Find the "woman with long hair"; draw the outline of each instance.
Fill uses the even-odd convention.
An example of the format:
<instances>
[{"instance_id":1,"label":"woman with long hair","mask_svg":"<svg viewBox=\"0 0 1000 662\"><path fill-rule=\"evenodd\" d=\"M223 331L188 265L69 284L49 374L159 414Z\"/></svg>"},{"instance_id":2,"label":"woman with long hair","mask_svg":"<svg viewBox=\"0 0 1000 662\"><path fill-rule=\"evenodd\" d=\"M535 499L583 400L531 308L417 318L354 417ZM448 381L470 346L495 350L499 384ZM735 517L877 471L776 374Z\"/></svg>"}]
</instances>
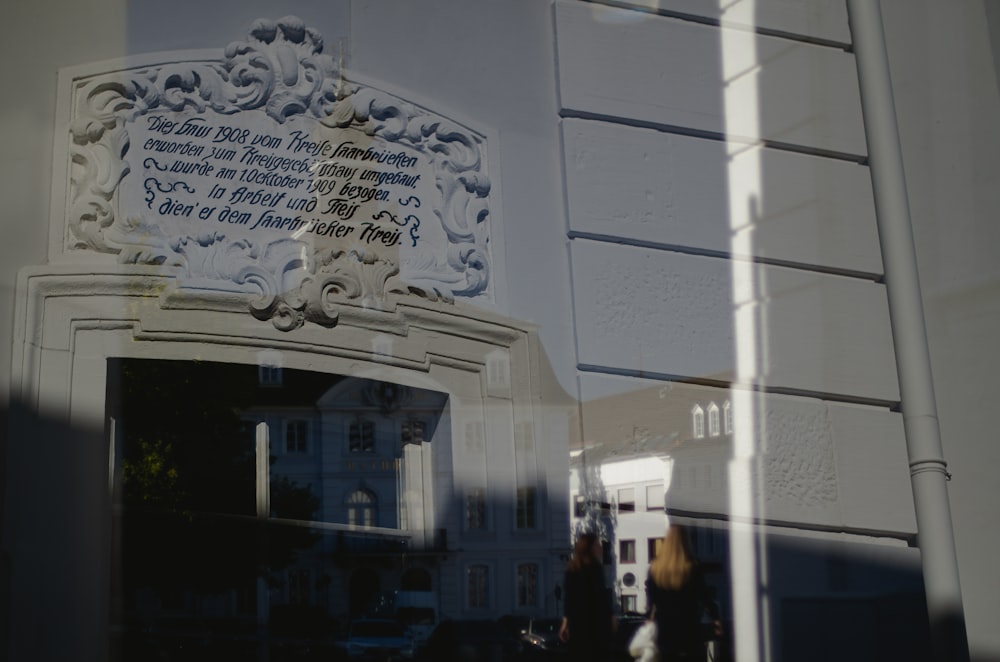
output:
<instances>
[{"instance_id":1,"label":"woman with long hair","mask_svg":"<svg viewBox=\"0 0 1000 662\"><path fill-rule=\"evenodd\" d=\"M611 605L611 596L605 584L602 562L602 550L600 538L592 533L583 533L577 540L565 574L565 604L564 615L559 633L559 639L569 644L569 658L575 662L606 662L611 638L615 623Z\"/></svg>"},{"instance_id":2,"label":"woman with long hair","mask_svg":"<svg viewBox=\"0 0 1000 662\"><path fill-rule=\"evenodd\" d=\"M709 598L701 569L693 554L686 529L678 525L670 525L649 570L649 575L646 582L647 594L647 603L657 626L657 643L661 662L671 662L685 660L704 660L706 655L705 642L701 625L703 610L708 609L718 627L718 616L714 604Z\"/></svg>"}]
</instances>

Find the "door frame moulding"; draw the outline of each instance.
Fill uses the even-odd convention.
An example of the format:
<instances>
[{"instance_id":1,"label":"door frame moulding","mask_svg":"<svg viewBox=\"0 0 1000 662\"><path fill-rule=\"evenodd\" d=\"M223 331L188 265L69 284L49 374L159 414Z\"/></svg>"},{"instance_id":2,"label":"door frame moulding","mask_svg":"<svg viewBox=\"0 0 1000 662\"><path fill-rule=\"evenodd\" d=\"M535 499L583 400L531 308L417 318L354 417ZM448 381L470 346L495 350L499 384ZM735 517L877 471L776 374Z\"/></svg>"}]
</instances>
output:
<instances>
[{"instance_id":1,"label":"door frame moulding","mask_svg":"<svg viewBox=\"0 0 1000 662\"><path fill-rule=\"evenodd\" d=\"M93 630L107 631L112 569L110 470L106 426L107 358L143 358L263 364L263 358L279 356L283 368L349 375L438 391L447 395L454 459L447 489L456 495L465 485L488 479L491 499L514 492L527 451L531 465L544 466L557 457L568 457L568 431L559 435L547 424L553 407L567 406L563 419L569 422L572 404L544 396L539 361L542 355L535 328L468 305L427 300L414 295L387 296L377 310L344 300L326 302L340 313L335 327L307 323L286 332L248 312L247 297L218 296L181 289L173 273L163 267L50 265L22 270L18 283L11 371L11 400L27 418L17 417L9 440L8 491L30 501L52 492L55 503L75 502L74 510L61 509L42 531L21 531L31 523L9 507L4 514L5 547L13 574L36 575L47 561L32 550L84 543L72 565L92 566L86 589L92 600L45 606L44 601L10 617L11 632L32 630L53 618L77 625L65 644L100 653L108 642ZM480 457L470 458L460 444L469 423L482 423L485 445ZM517 543L502 526L481 544L472 542L469 553L481 554ZM31 420L54 422L73 435L56 440L36 431ZM45 458L67 449L87 459L86 467L57 456L55 472ZM565 533L552 514L544 528L548 548ZM29 590L41 595L56 589L14 582L12 597ZM70 486L51 487L45 477L76 473ZM518 437L544 438L545 445L518 443ZM28 643L14 635L11 651ZM558 476L551 477L547 490L562 484ZM42 584L60 580L41 577ZM459 521L435 525L459 526ZM76 572L68 565L63 574Z\"/></svg>"}]
</instances>

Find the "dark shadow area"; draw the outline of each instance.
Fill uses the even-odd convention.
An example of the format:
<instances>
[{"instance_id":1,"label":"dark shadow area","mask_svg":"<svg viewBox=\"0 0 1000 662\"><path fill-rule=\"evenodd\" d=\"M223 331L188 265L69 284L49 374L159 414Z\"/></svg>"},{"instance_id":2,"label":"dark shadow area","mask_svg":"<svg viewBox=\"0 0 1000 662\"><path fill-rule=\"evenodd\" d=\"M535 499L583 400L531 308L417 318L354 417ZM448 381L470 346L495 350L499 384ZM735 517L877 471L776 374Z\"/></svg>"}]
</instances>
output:
<instances>
[{"instance_id":1,"label":"dark shadow area","mask_svg":"<svg viewBox=\"0 0 1000 662\"><path fill-rule=\"evenodd\" d=\"M423 502L406 494L403 463L406 446L429 444L440 415L442 397L396 385L357 379L344 394L336 387L350 381L338 376L266 366L147 360L109 360L107 405L114 470L114 495L111 636L112 659L132 660L153 654L160 659L201 659L247 649L260 659L311 658L316 650L326 657L346 651L342 641L349 621L364 617L407 617L392 601L405 577L408 585L425 589L436 552L447 543L443 531L432 537L410 526L420 518L412 506Z\"/></svg>"},{"instance_id":2,"label":"dark shadow area","mask_svg":"<svg viewBox=\"0 0 1000 662\"><path fill-rule=\"evenodd\" d=\"M61 632L85 641L80 630L109 639L110 660L197 660L208 659L333 660L345 656L348 625L360 618L388 618L424 628L428 648L415 654L422 659L558 659L558 650L527 649L523 632L531 627L514 606L494 605L507 616L483 618L466 609L428 615L427 606L440 604L443 587L433 569L446 561L464 569L474 556L461 546L462 530L437 529L424 547L415 548L385 527L347 529L334 516L319 518L318 490L284 474L272 473L269 517L257 518L254 439L243 415L261 404L254 392L265 391L274 407L301 415L298 406L343 382L343 377L283 371L288 396L260 388L258 367L185 363L174 377L163 362L110 362L108 409L120 447L120 481L108 495L108 437L105 430L80 430L15 407L8 417L10 432L3 450L6 463L38 469L13 481L5 494L7 523L26 537L17 542L4 535L3 628L10 622L12 593L35 601L17 605L31 615L22 619L48 640L46 655L58 655ZM764 538L771 660L930 660L930 635L917 549L770 533ZM732 659L732 636L740 611L732 599L728 534L724 526L701 527L692 514L693 539L724 618L723 637L716 642L715 661ZM511 526L516 503L495 501L486 504L495 528ZM560 609L553 584L560 581L562 568L555 568L536 589ZM295 425L272 438L272 451L298 447ZM19 567L9 567L9 549L16 544L35 548L34 558L19 554ZM617 520L608 518L607 539L617 561ZM592 490L588 492L599 512L611 510L613 501ZM365 504L337 498L338 508L361 508L355 515L363 521ZM350 423L346 421L338 439L351 455ZM35 576L46 577L33 592L23 584ZM645 563L632 567L640 585L645 578ZM23 644L10 659L30 658ZM466 515L460 499L446 508ZM624 627L618 641L620 658L627 639ZM112 578L109 604L107 591L101 577ZM267 459L271 468L282 466L278 457ZM108 511L107 525L93 515ZM457 590L470 589L464 574ZM623 626L637 623L623 616Z\"/></svg>"}]
</instances>

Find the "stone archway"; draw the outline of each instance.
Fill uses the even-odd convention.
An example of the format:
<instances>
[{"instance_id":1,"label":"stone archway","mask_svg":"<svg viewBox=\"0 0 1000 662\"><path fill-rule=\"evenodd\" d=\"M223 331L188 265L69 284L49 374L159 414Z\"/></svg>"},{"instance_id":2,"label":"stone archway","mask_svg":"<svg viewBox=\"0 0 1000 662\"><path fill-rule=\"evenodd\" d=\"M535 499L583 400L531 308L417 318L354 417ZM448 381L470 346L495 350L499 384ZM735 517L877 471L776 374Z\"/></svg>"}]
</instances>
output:
<instances>
[{"instance_id":1,"label":"stone archway","mask_svg":"<svg viewBox=\"0 0 1000 662\"><path fill-rule=\"evenodd\" d=\"M434 462L420 465L434 471L413 474L440 495L428 507L423 541L406 532L376 527L387 543L373 553L396 558L408 545L433 564L434 590L442 614L459 613L465 600L463 574L469 563L494 565L497 616L512 600L512 582L505 581L510 555L536 559L544 573L560 565L555 552L569 537L569 518L561 497L568 492L568 429L557 424L570 418L572 403L544 391L537 340L530 327L484 310L412 296L388 296L378 312L331 299L330 305L341 310L336 329L308 323L287 332L247 314L246 309L179 289L170 274L158 269L135 273L130 267L63 267L57 274L43 268L24 274L14 340L12 394L30 412L40 412L77 432L73 443L62 445L63 453L48 452L57 436L44 430L23 432L40 443L22 447L9 489L30 499L47 500L53 488L76 508L55 514L37 544L77 549L71 570L76 577L93 577L87 587L96 602L85 610L73 602L60 606L60 618L98 632L88 643L80 636L73 640L102 660L116 644L111 633L121 631L122 593L113 583L113 568L122 563L114 546L111 498L118 486L116 429L106 412L108 360L138 358L177 361L206 360L268 368L254 376L269 384L284 370L308 370L423 389L448 396L430 448ZM545 516L533 536L523 536L502 524L509 501L520 484L545 489ZM361 575L352 589L346 576L337 595L355 611L363 609L366 596L386 585ZM491 510L487 530L471 530L466 505L472 492L484 495ZM30 555L14 555L19 572L48 577ZM371 345L376 333L393 335L392 348ZM327 604L335 617L349 610L336 599ZM49 475L78 476L53 487ZM339 528L322 522L320 526L335 536ZM545 424L545 444L535 444ZM353 468L361 478L370 465Z\"/></svg>"}]
</instances>

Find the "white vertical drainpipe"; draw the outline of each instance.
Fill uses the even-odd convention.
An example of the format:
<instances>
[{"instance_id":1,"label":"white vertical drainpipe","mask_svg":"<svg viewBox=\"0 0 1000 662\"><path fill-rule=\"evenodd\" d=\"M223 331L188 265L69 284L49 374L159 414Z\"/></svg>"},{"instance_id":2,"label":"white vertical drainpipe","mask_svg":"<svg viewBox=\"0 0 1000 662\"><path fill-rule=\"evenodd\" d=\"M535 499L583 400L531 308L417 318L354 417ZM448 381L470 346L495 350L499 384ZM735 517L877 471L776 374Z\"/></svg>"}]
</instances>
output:
<instances>
[{"instance_id":1,"label":"white vertical drainpipe","mask_svg":"<svg viewBox=\"0 0 1000 662\"><path fill-rule=\"evenodd\" d=\"M879 0L848 0L850 26L855 50L870 165L896 361L922 565L935 660L963 661L969 658L956 554L946 482L950 479L942 451L906 187Z\"/></svg>"}]
</instances>

